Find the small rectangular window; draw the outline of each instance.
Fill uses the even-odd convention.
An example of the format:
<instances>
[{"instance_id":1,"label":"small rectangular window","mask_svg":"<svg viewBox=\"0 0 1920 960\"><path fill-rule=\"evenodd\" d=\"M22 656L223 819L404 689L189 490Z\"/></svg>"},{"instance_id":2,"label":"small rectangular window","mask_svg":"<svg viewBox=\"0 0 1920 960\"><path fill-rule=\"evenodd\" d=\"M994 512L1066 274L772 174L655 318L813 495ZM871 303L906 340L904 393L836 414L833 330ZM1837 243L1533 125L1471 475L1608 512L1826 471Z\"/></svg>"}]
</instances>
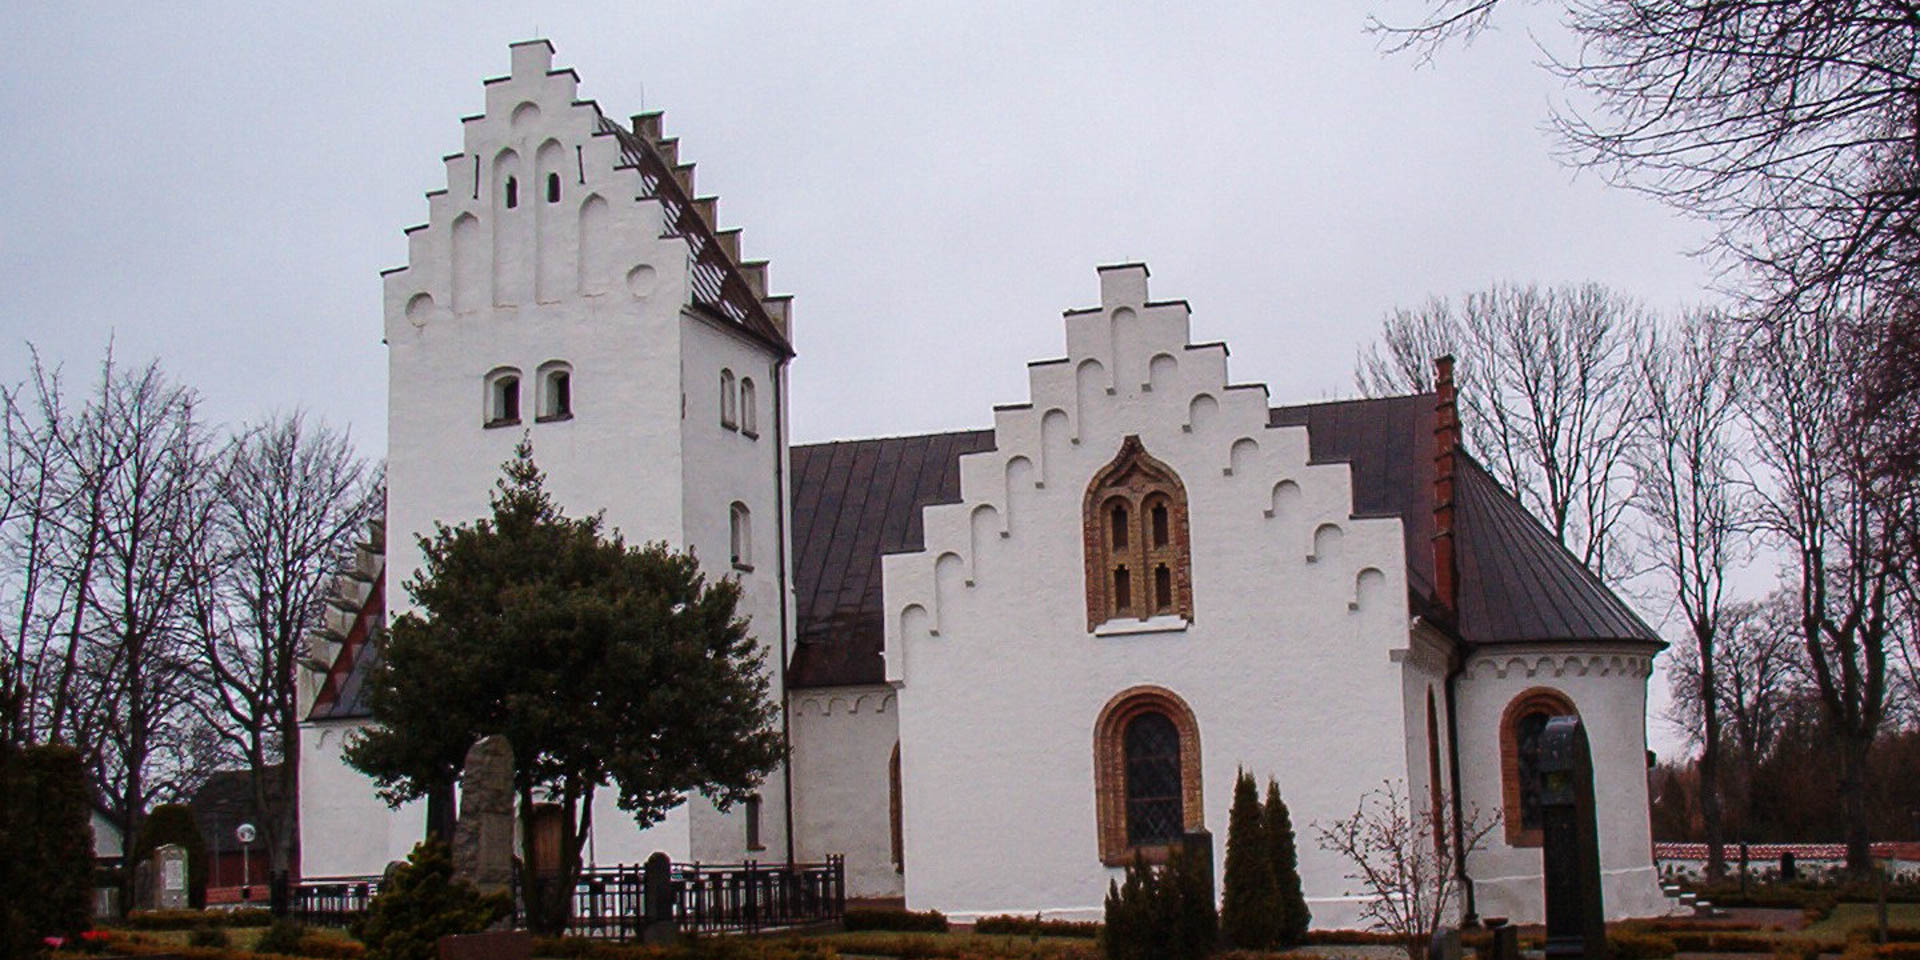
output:
<instances>
[{"instance_id":1,"label":"small rectangular window","mask_svg":"<svg viewBox=\"0 0 1920 960\"><path fill-rule=\"evenodd\" d=\"M1163 564L1157 567L1155 571L1155 606L1156 612L1164 612L1170 610L1172 606L1172 588L1171 573L1168 567Z\"/></svg>"},{"instance_id":2,"label":"small rectangular window","mask_svg":"<svg viewBox=\"0 0 1920 960\"><path fill-rule=\"evenodd\" d=\"M1127 611L1131 609L1131 587L1129 573L1126 566L1122 565L1115 568L1113 573L1114 579L1114 596L1116 609L1120 611Z\"/></svg>"}]
</instances>

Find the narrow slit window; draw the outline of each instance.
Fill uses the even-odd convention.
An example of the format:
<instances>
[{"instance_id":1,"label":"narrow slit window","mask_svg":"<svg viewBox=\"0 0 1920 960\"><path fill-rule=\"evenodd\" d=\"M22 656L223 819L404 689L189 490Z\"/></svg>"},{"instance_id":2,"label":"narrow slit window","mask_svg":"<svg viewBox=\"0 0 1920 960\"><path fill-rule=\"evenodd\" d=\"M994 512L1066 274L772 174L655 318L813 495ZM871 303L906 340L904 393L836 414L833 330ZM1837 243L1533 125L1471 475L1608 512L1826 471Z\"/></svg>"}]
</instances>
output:
<instances>
[{"instance_id":1,"label":"narrow slit window","mask_svg":"<svg viewBox=\"0 0 1920 960\"><path fill-rule=\"evenodd\" d=\"M1169 541L1169 514L1165 503L1154 505L1151 511L1152 539L1154 547L1166 547Z\"/></svg>"},{"instance_id":2,"label":"narrow slit window","mask_svg":"<svg viewBox=\"0 0 1920 960\"><path fill-rule=\"evenodd\" d=\"M561 196L561 186L560 179L557 173L549 173L547 177L546 190L546 199L548 203L558 203Z\"/></svg>"},{"instance_id":3,"label":"narrow slit window","mask_svg":"<svg viewBox=\"0 0 1920 960\"><path fill-rule=\"evenodd\" d=\"M756 391L753 381L749 378L742 377L739 382L739 423L741 432L750 437L757 437L757 414Z\"/></svg>"},{"instance_id":4,"label":"narrow slit window","mask_svg":"<svg viewBox=\"0 0 1920 960\"><path fill-rule=\"evenodd\" d=\"M1124 565L1119 565L1113 571L1115 605L1118 610L1126 611L1131 609L1131 584L1128 568Z\"/></svg>"},{"instance_id":5,"label":"narrow slit window","mask_svg":"<svg viewBox=\"0 0 1920 960\"><path fill-rule=\"evenodd\" d=\"M1125 503L1114 504L1111 510L1111 529L1112 547L1119 549L1125 549L1128 545L1128 512Z\"/></svg>"},{"instance_id":6,"label":"narrow slit window","mask_svg":"<svg viewBox=\"0 0 1920 960\"><path fill-rule=\"evenodd\" d=\"M516 208L518 204L518 188L517 179L511 176L506 179L504 191L504 200L506 208L511 209Z\"/></svg>"},{"instance_id":7,"label":"narrow slit window","mask_svg":"<svg viewBox=\"0 0 1920 960\"><path fill-rule=\"evenodd\" d=\"M1154 576L1155 582L1155 612L1165 612L1170 610L1172 606L1172 581L1171 572L1166 565L1162 564L1156 568Z\"/></svg>"},{"instance_id":8,"label":"narrow slit window","mask_svg":"<svg viewBox=\"0 0 1920 960\"><path fill-rule=\"evenodd\" d=\"M751 527L750 512L747 506L739 502L734 502L730 509L730 539L731 561L736 568L751 569Z\"/></svg>"},{"instance_id":9,"label":"narrow slit window","mask_svg":"<svg viewBox=\"0 0 1920 960\"><path fill-rule=\"evenodd\" d=\"M720 381L720 413L721 425L728 429L736 429L738 423L736 413L736 384L734 375L729 369L722 369Z\"/></svg>"}]
</instances>

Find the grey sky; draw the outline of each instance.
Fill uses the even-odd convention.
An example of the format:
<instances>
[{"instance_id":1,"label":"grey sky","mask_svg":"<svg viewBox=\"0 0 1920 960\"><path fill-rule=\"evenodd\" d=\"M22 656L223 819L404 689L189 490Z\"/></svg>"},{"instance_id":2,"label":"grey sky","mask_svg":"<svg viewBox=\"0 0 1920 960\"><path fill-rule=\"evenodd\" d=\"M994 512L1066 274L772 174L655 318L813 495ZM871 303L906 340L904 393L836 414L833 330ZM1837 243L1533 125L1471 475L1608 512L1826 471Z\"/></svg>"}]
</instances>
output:
<instances>
[{"instance_id":1,"label":"grey sky","mask_svg":"<svg viewBox=\"0 0 1920 960\"><path fill-rule=\"evenodd\" d=\"M203 393L213 418L232 422L297 405L346 425L369 453L383 453L385 372L377 271L404 263L403 228L425 219L424 192L443 186L440 156L460 149L459 117L481 109L481 79L506 73L508 42L543 35L611 117L660 108L726 227L743 227L746 255L770 260L773 289L796 295L792 425L799 441L991 425L990 405L1026 399L1025 362L1062 352L1061 310L1097 302L1095 264L1145 260L1156 297L1190 300L1196 339L1228 341L1235 380L1268 382L1276 403L1350 394L1354 353L1387 308L1502 281L1603 281L1663 309L1706 299L1707 266L1686 256L1708 233L1652 202L1556 164L1542 120L1559 89L1515 25L1425 67L1381 55L1362 29L1367 11L1417 17L1415 0L1236 4L427 4L308 5L14 4L0 18L0 119L13 165L0 190L0 377L21 375L28 341L84 378L110 335L127 358L155 356Z\"/></svg>"}]
</instances>

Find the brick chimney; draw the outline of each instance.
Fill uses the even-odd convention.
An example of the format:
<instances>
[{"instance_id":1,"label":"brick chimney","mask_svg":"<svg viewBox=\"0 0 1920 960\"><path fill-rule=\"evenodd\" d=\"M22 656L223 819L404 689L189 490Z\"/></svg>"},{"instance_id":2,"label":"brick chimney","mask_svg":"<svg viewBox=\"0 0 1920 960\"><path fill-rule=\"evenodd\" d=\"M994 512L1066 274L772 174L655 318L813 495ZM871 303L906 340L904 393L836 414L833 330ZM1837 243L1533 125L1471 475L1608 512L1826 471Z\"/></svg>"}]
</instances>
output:
<instances>
[{"instance_id":1,"label":"brick chimney","mask_svg":"<svg viewBox=\"0 0 1920 960\"><path fill-rule=\"evenodd\" d=\"M1435 359L1434 496L1433 508L1434 526L1432 545L1436 599L1448 618L1458 624L1458 573L1455 536L1455 494L1456 456L1460 442L1460 429L1453 372L1454 359L1450 354Z\"/></svg>"}]
</instances>

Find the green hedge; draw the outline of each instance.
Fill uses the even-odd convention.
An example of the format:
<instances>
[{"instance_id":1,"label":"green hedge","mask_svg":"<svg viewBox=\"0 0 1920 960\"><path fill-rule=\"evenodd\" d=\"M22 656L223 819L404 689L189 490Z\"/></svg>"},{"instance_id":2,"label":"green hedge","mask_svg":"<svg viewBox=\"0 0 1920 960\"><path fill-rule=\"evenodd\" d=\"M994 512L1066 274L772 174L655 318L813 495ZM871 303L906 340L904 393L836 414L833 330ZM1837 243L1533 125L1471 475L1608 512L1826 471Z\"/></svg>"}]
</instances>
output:
<instances>
[{"instance_id":1,"label":"green hedge","mask_svg":"<svg viewBox=\"0 0 1920 960\"><path fill-rule=\"evenodd\" d=\"M913 911L902 909L874 908L855 908L846 910L843 919L843 928L848 931L863 931L872 930L906 932L948 932L949 926L947 918L940 911Z\"/></svg>"},{"instance_id":2,"label":"green hedge","mask_svg":"<svg viewBox=\"0 0 1920 960\"><path fill-rule=\"evenodd\" d=\"M998 915L981 918L974 925L975 932L981 934L999 934L1033 936L1055 936L1094 939L1099 936L1101 925L1095 921L1078 921L1048 920L1035 917L1012 915Z\"/></svg>"},{"instance_id":3,"label":"green hedge","mask_svg":"<svg viewBox=\"0 0 1920 960\"><path fill-rule=\"evenodd\" d=\"M134 911L116 926L134 930L155 931L189 930L207 926L230 927L265 927L270 925L273 918L269 911L262 909L238 909L234 910L154 910Z\"/></svg>"},{"instance_id":4,"label":"green hedge","mask_svg":"<svg viewBox=\"0 0 1920 960\"><path fill-rule=\"evenodd\" d=\"M1606 935L1609 952L1615 960L1655 960L1674 956L1679 948L1674 938L1662 934L1615 931Z\"/></svg>"}]
</instances>

